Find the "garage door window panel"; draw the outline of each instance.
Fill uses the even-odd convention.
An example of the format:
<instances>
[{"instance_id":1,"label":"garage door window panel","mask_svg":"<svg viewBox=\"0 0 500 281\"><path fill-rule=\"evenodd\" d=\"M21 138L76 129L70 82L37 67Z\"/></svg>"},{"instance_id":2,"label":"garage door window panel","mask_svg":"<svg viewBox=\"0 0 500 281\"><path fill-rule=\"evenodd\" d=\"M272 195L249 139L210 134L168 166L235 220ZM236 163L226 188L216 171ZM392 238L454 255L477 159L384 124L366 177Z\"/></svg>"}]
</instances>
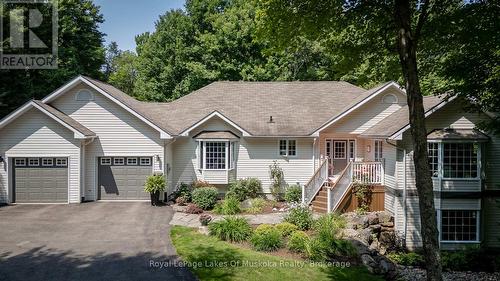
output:
<instances>
[{"instance_id":1,"label":"garage door window panel","mask_svg":"<svg viewBox=\"0 0 500 281\"><path fill-rule=\"evenodd\" d=\"M15 166L26 166L26 159L24 158L16 158L15 161Z\"/></svg>"},{"instance_id":2,"label":"garage door window panel","mask_svg":"<svg viewBox=\"0 0 500 281\"><path fill-rule=\"evenodd\" d=\"M151 164L151 159L149 158L140 158L140 165L143 166L150 166Z\"/></svg>"},{"instance_id":3,"label":"garage door window panel","mask_svg":"<svg viewBox=\"0 0 500 281\"><path fill-rule=\"evenodd\" d=\"M46 167L53 166L53 159L51 158L42 158L42 166Z\"/></svg>"},{"instance_id":4,"label":"garage door window panel","mask_svg":"<svg viewBox=\"0 0 500 281\"><path fill-rule=\"evenodd\" d=\"M29 158L28 161L28 166L39 166L39 158Z\"/></svg>"},{"instance_id":5,"label":"garage door window panel","mask_svg":"<svg viewBox=\"0 0 500 281\"><path fill-rule=\"evenodd\" d=\"M56 166L60 167L64 167L67 166L67 159L65 158L56 158Z\"/></svg>"},{"instance_id":6,"label":"garage door window panel","mask_svg":"<svg viewBox=\"0 0 500 281\"><path fill-rule=\"evenodd\" d=\"M101 158L100 160L100 164L103 165L111 165L111 158Z\"/></svg>"},{"instance_id":7,"label":"garage door window panel","mask_svg":"<svg viewBox=\"0 0 500 281\"><path fill-rule=\"evenodd\" d=\"M127 158L127 165L132 166L133 166L137 165L138 161L137 158Z\"/></svg>"},{"instance_id":8,"label":"garage door window panel","mask_svg":"<svg viewBox=\"0 0 500 281\"><path fill-rule=\"evenodd\" d=\"M114 158L114 165L118 165L121 166L125 164L125 162L124 158Z\"/></svg>"}]
</instances>

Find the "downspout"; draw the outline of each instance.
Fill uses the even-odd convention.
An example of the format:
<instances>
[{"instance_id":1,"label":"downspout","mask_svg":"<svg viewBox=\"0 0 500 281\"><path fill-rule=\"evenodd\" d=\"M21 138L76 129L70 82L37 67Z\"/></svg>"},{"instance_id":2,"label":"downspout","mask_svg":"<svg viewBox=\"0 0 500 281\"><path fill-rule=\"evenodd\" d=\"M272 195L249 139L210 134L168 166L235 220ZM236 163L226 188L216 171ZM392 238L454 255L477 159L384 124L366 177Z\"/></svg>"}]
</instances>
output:
<instances>
[{"instance_id":1,"label":"downspout","mask_svg":"<svg viewBox=\"0 0 500 281\"><path fill-rule=\"evenodd\" d=\"M313 172L313 175L316 170L316 142L317 138L314 138L313 141L313 151L312 155L313 165L313 169L312 174Z\"/></svg>"},{"instance_id":2,"label":"downspout","mask_svg":"<svg viewBox=\"0 0 500 281\"><path fill-rule=\"evenodd\" d=\"M172 167L169 166L172 166L168 164L167 159L166 150L167 152L167 145L172 145L177 139L178 138L174 138L169 142L167 144L167 141L164 142L164 151L163 168L164 174L166 178L167 184L167 192L164 193L164 199L165 201L168 197L168 190L169 170L172 170ZM172 159L168 159L169 161ZM172 152L173 154L173 149Z\"/></svg>"}]
</instances>

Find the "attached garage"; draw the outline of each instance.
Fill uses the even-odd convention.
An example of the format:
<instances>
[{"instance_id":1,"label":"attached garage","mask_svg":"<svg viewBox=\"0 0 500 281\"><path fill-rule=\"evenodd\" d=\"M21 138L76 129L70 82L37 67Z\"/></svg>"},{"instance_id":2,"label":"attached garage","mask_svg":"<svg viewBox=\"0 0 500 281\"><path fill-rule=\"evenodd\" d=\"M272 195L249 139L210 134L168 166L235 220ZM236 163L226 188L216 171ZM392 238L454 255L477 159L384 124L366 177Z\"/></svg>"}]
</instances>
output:
<instances>
[{"instance_id":1,"label":"attached garage","mask_svg":"<svg viewBox=\"0 0 500 281\"><path fill-rule=\"evenodd\" d=\"M146 178L153 173L152 158L150 157L100 157L98 160L98 200L141 200L149 198L149 194L144 191L144 185Z\"/></svg>"},{"instance_id":2,"label":"attached garage","mask_svg":"<svg viewBox=\"0 0 500 281\"><path fill-rule=\"evenodd\" d=\"M57 157L28 157L26 158L13 158L13 201L17 203L68 203L68 159Z\"/></svg>"}]
</instances>

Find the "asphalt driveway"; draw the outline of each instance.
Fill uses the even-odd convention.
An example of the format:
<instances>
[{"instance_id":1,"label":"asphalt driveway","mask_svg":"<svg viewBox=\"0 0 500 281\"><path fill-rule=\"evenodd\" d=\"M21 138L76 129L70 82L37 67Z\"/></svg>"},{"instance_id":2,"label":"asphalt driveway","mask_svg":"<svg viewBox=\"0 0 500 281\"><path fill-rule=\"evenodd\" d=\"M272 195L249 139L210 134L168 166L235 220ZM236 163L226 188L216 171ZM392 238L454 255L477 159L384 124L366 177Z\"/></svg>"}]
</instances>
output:
<instances>
[{"instance_id":1,"label":"asphalt driveway","mask_svg":"<svg viewBox=\"0 0 500 281\"><path fill-rule=\"evenodd\" d=\"M185 268L179 266L178 259L169 237L170 226L168 226L174 211L169 207L151 207L147 202L95 202L73 205L21 205L0 207L0 280L194 280L193 275ZM160 263L170 265L162 268L158 267Z\"/></svg>"}]
</instances>

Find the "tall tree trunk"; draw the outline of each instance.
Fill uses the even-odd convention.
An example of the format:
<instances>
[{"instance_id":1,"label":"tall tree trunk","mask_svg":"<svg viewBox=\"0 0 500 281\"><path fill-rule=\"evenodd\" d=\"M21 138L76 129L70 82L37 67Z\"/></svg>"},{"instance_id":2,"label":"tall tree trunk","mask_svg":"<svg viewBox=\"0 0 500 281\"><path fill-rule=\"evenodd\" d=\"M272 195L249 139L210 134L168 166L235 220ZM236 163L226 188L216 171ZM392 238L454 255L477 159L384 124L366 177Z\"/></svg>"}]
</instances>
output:
<instances>
[{"instance_id":1,"label":"tall tree trunk","mask_svg":"<svg viewBox=\"0 0 500 281\"><path fill-rule=\"evenodd\" d=\"M440 259L437 223L434 201L433 186L428 164L427 143L424 109L423 106L423 99L419 83L417 61L416 57L417 39L412 31L412 11L409 0L395 0L395 20L398 30L397 44L402 70L406 84L407 99L409 108L409 117L413 142L415 174L416 184L419 201L421 228L427 273L427 280L442 280L442 271Z\"/></svg>"}]
</instances>

